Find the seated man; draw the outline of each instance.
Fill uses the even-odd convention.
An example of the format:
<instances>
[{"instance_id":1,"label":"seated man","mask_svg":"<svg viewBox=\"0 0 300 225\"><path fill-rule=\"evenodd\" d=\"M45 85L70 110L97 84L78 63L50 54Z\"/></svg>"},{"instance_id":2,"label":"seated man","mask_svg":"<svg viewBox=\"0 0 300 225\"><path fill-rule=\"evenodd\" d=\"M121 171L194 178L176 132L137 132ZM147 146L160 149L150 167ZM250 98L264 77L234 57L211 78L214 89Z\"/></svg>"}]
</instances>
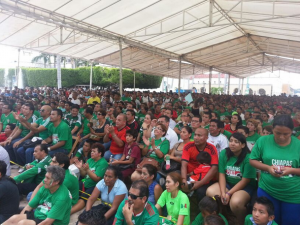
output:
<instances>
[{"instance_id":1,"label":"seated man","mask_svg":"<svg viewBox=\"0 0 300 225\"><path fill-rule=\"evenodd\" d=\"M93 142L89 139L85 141L83 147L79 149L78 150L75 156L70 160L70 164L75 164L73 163L77 160L84 162L82 163L86 163L89 158L90 160L91 156L91 149Z\"/></svg>"},{"instance_id":2,"label":"seated man","mask_svg":"<svg viewBox=\"0 0 300 225\"><path fill-rule=\"evenodd\" d=\"M6 176L7 170L7 165L4 161L0 160L0 224L1 224L6 220L13 215L18 213L19 211L19 200L18 189L14 181L10 178Z\"/></svg>"},{"instance_id":3,"label":"seated man","mask_svg":"<svg viewBox=\"0 0 300 225\"><path fill-rule=\"evenodd\" d=\"M23 195L27 195L30 192L34 190L39 183L43 180L46 173L46 169L49 165L52 159L51 158L48 154L48 150L46 145L37 145L34 150L34 156L36 160L35 160L31 163L26 165L25 167L25 171L19 175L14 177L14 179L17 183L18 188L19 190L19 194Z\"/></svg>"},{"instance_id":4,"label":"seated man","mask_svg":"<svg viewBox=\"0 0 300 225\"><path fill-rule=\"evenodd\" d=\"M68 225L70 220L71 198L68 189L62 184L64 180L65 176L65 170L58 166L49 166L43 182L44 186L40 189L36 195L22 211L20 214L13 216L6 221L3 225L22 225L33 225L38 224L49 225L51 224Z\"/></svg>"},{"instance_id":5,"label":"seated man","mask_svg":"<svg viewBox=\"0 0 300 225\"><path fill-rule=\"evenodd\" d=\"M158 211L154 205L148 201L149 193L149 189L147 183L143 180L136 180L132 185L129 191L127 200L123 200L119 207L114 220L114 225L157 225L159 222L159 215Z\"/></svg>"}]
</instances>

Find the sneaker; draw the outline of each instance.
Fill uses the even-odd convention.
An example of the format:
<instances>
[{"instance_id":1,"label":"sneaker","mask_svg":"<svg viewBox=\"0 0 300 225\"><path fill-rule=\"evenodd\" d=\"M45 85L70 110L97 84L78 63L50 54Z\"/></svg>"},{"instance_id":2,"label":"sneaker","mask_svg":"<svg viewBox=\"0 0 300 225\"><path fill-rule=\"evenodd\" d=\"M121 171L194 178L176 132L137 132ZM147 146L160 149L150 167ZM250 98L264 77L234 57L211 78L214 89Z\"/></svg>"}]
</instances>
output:
<instances>
[{"instance_id":1,"label":"sneaker","mask_svg":"<svg viewBox=\"0 0 300 225\"><path fill-rule=\"evenodd\" d=\"M25 169L22 167L18 170L18 173L20 173L24 172Z\"/></svg>"},{"instance_id":2,"label":"sneaker","mask_svg":"<svg viewBox=\"0 0 300 225\"><path fill-rule=\"evenodd\" d=\"M11 168L14 169L19 169L19 166L15 165L11 165Z\"/></svg>"}]
</instances>

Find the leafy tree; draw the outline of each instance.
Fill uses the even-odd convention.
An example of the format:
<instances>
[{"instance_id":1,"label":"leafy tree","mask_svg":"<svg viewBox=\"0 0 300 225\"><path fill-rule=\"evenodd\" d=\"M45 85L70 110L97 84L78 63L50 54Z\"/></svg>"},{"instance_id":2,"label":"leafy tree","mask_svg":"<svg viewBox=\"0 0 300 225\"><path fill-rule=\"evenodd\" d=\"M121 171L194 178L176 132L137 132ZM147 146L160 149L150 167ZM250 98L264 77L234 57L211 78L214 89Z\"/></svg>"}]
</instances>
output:
<instances>
[{"instance_id":1,"label":"leafy tree","mask_svg":"<svg viewBox=\"0 0 300 225\"><path fill-rule=\"evenodd\" d=\"M31 62L34 63L38 63L42 60L44 63L44 67L45 69L48 63L50 66L51 62L51 56L47 54L41 53L41 54L33 58Z\"/></svg>"}]
</instances>

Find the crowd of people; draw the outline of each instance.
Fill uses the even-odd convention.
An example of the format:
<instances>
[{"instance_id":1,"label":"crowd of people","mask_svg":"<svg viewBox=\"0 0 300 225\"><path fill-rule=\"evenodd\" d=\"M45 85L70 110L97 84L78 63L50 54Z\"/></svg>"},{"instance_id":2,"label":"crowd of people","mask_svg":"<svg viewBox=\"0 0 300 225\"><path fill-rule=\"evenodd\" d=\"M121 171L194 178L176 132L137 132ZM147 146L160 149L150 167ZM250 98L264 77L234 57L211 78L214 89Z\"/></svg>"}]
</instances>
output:
<instances>
[{"instance_id":1,"label":"crowd of people","mask_svg":"<svg viewBox=\"0 0 300 225\"><path fill-rule=\"evenodd\" d=\"M186 94L155 92L132 92L124 91L122 97L117 90L86 90L78 88L60 89L46 87L36 88L28 87L24 89L2 90L0 100L0 224L9 225L17 224L64 225L69 224L71 215L80 211L77 224L94 225L156 224L199 225L249 224L266 225L300 225L300 122L300 101L299 97L273 96L212 95L208 94L192 93L193 102L187 102L185 98ZM19 209L21 198L26 196L28 203L23 209ZM20 174L10 178L13 169Z\"/></svg>"}]
</instances>

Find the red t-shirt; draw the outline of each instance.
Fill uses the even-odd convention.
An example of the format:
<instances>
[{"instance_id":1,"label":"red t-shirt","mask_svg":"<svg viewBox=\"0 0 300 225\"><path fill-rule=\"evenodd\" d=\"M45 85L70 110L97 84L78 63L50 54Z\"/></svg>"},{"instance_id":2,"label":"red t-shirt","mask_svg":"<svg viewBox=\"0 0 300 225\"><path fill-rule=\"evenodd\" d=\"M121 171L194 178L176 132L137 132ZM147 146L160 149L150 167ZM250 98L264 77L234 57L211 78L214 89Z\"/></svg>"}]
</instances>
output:
<instances>
[{"instance_id":1,"label":"red t-shirt","mask_svg":"<svg viewBox=\"0 0 300 225\"><path fill-rule=\"evenodd\" d=\"M140 163L141 155L141 151L139 147L136 143L133 143L129 149L129 147L127 143L126 143L124 147L124 149L123 154L125 155L125 159L127 159L125 160L129 160L129 157L128 158L128 159L127 158L127 156L133 157L134 158L135 158L134 162L135 166L136 169L136 166ZM131 150L129 153L130 148Z\"/></svg>"},{"instance_id":2,"label":"red t-shirt","mask_svg":"<svg viewBox=\"0 0 300 225\"><path fill-rule=\"evenodd\" d=\"M5 133L1 133L0 136L0 142L2 142L6 140L7 139L7 135L6 137Z\"/></svg>"},{"instance_id":3,"label":"red t-shirt","mask_svg":"<svg viewBox=\"0 0 300 225\"><path fill-rule=\"evenodd\" d=\"M115 155L117 154L121 154L123 153L124 145L123 147L119 147L112 137L111 133L110 135L109 133L109 138L112 140L110 148L111 153ZM114 132L125 144L126 140L126 130L129 130L130 128L126 126L120 130L115 126L114 128Z\"/></svg>"},{"instance_id":4,"label":"red t-shirt","mask_svg":"<svg viewBox=\"0 0 300 225\"><path fill-rule=\"evenodd\" d=\"M237 131L238 130L233 131L231 128L230 124L226 124L228 125L225 125L224 129L230 132L231 133L236 133Z\"/></svg>"},{"instance_id":5,"label":"red t-shirt","mask_svg":"<svg viewBox=\"0 0 300 225\"><path fill-rule=\"evenodd\" d=\"M194 175L191 175L191 178L195 181L199 181L203 179L206 175L210 169L212 167L209 165L200 164L194 171ZM208 181L207 183L209 183Z\"/></svg>"},{"instance_id":6,"label":"red t-shirt","mask_svg":"<svg viewBox=\"0 0 300 225\"><path fill-rule=\"evenodd\" d=\"M161 113L158 114L154 113L154 117L157 119L159 119L159 118L161 115Z\"/></svg>"},{"instance_id":7,"label":"red t-shirt","mask_svg":"<svg viewBox=\"0 0 300 225\"><path fill-rule=\"evenodd\" d=\"M188 162L187 169L187 173L191 173L193 171L200 165L198 161L196 160L197 156L200 152L196 146L194 142L189 142L184 146L182 156L182 160L186 161ZM206 145L203 151L204 151L208 152L211 156L211 161L210 165L212 166L214 165L218 165L218 155L217 150L215 146L209 143L206 143Z\"/></svg>"}]
</instances>

